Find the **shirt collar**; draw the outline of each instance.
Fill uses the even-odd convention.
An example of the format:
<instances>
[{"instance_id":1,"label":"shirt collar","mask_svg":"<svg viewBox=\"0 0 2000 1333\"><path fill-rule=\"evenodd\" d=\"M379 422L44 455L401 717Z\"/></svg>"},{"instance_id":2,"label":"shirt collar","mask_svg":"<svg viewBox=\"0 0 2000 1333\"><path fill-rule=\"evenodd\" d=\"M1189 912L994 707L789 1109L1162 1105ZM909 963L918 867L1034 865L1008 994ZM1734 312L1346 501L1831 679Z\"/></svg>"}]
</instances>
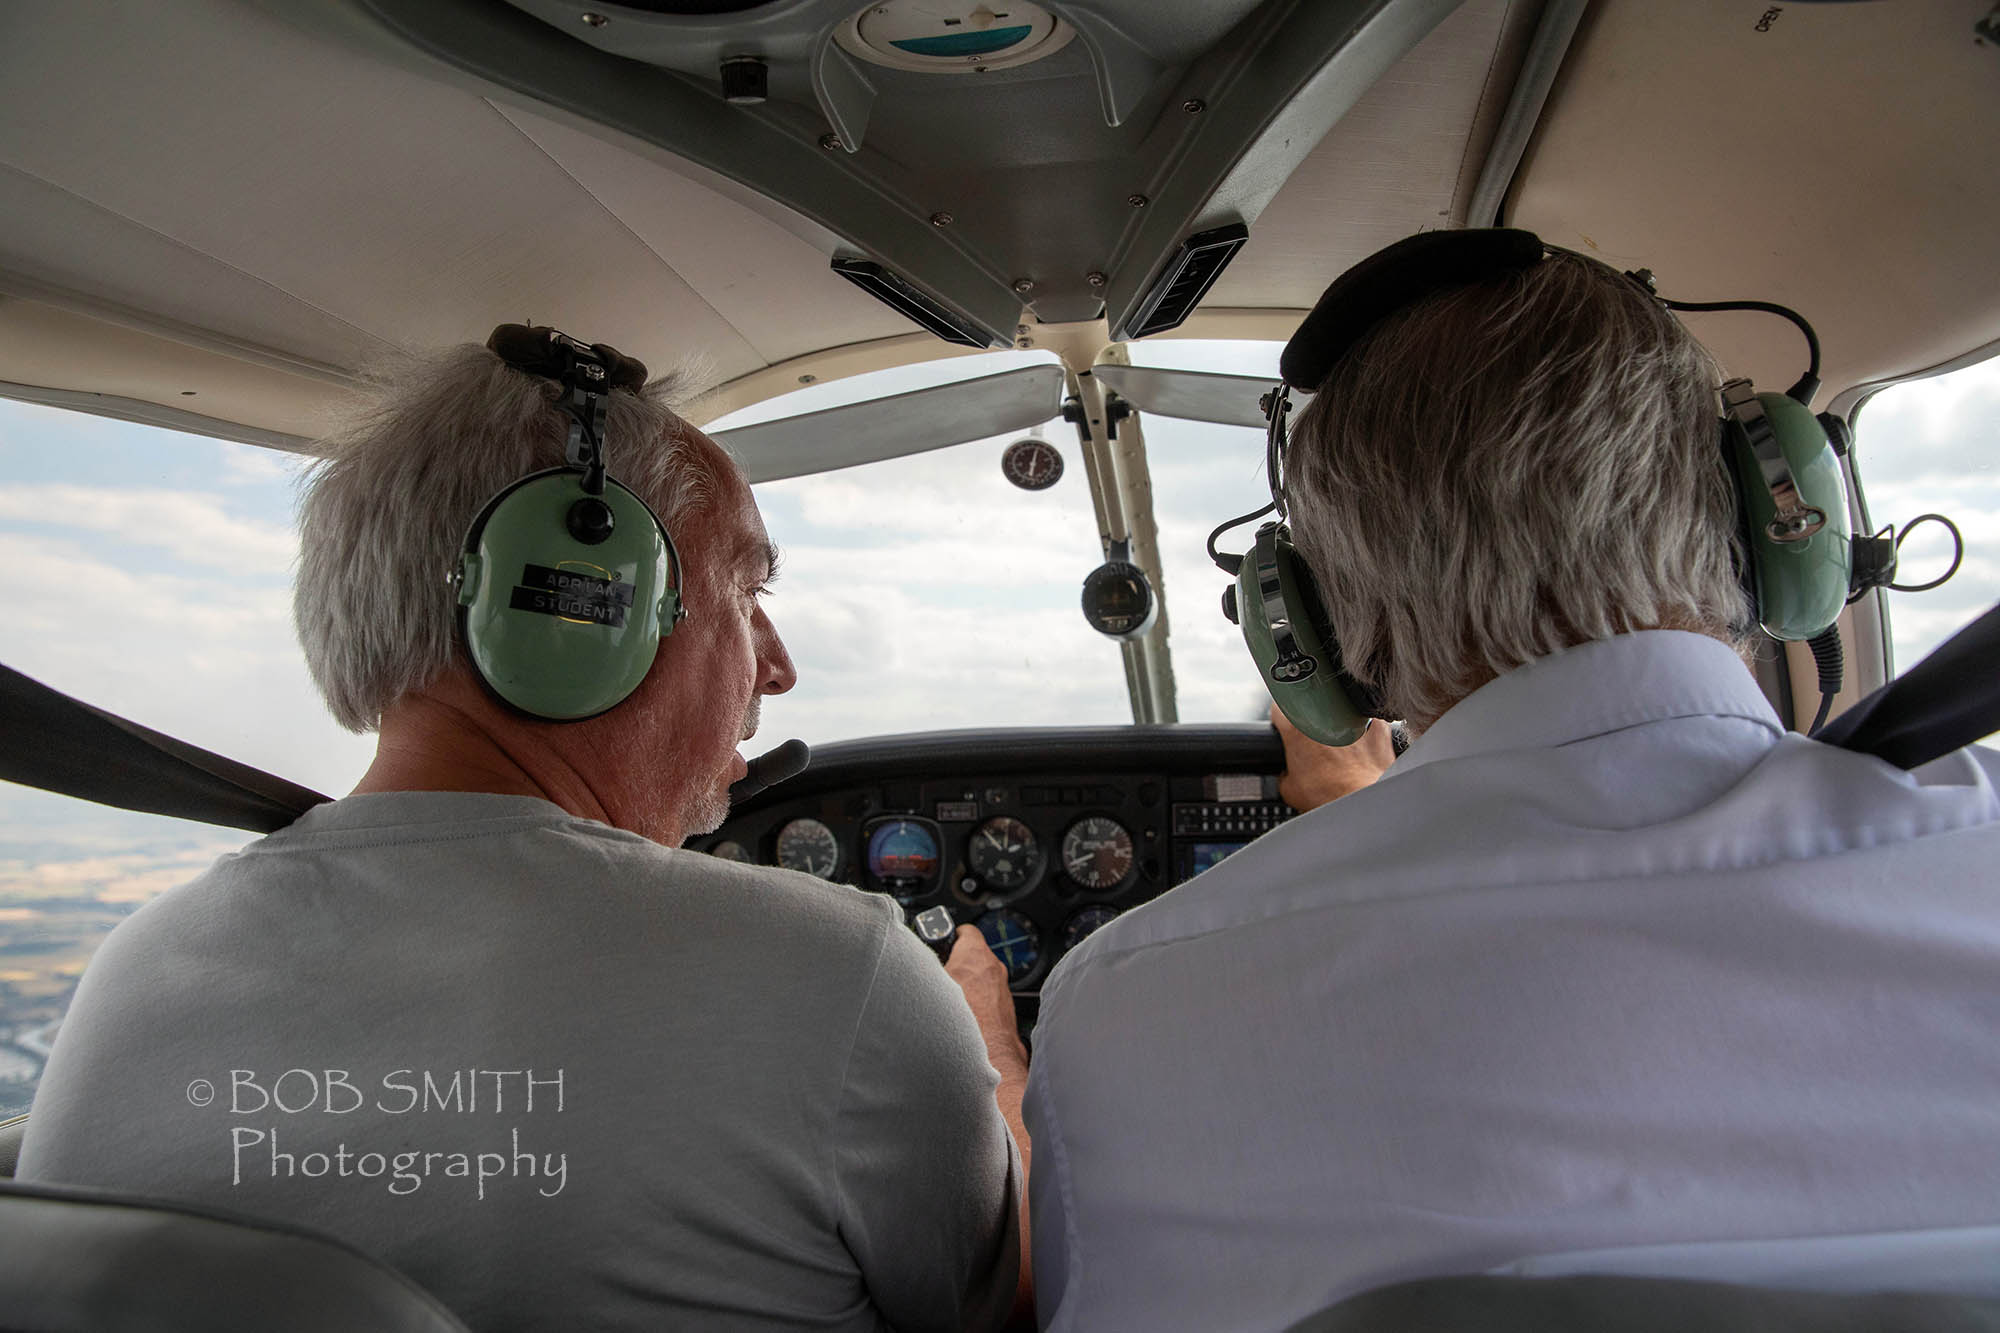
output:
<instances>
[{"instance_id":1,"label":"shirt collar","mask_svg":"<svg viewBox=\"0 0 2000 1333\"><path fill-rule=\"evenodd\" d=\"M1592 641L1531 662L1490 681L1452 707L1395 762L1391 774L1430 762L1512 749L1556 746L1645 723L1695 716L1735 717L1761 723L1775 741L1785 730L1748 670L1728 646L1708 635L1653 629Z\"/></svg>"}]
</instances>

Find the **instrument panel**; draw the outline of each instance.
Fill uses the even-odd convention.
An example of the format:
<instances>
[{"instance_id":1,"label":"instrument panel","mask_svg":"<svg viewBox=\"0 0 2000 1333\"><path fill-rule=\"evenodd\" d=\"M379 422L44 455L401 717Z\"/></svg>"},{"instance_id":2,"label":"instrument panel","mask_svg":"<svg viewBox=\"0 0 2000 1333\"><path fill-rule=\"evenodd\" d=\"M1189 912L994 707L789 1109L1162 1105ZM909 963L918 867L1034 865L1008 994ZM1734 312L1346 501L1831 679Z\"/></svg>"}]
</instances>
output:
<instances>
[{"instance_id":1,"label":"instrument panel","mask_svg":"<svg viewBox=\"0 0 2000 1333\"><path fill-rule=\"evenodd\" d=\"M1283 752L1269 726L1250 725L1039 729L939 733L852 742L821 748L806 772L753 798L694 848L732 859L785 867L894 897L910 919L942 907L957 924L976 924L1006 968L1026 1032L1031 1024L1040 983L1062 956L1115 917L1165 892L1294 814L1275 793Z\"/></svg>"}]
</instances>

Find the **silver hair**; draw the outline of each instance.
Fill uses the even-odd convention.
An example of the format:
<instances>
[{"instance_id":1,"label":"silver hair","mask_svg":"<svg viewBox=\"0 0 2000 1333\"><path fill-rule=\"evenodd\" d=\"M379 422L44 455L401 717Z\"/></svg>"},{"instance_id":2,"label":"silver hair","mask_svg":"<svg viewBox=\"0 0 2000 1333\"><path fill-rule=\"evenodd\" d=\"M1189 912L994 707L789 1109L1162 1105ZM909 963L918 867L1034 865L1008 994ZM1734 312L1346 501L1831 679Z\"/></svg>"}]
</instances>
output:
<instances>
[{"instance_id":1,"label":"silver hair","mask_svg":"<svg viewBox=\"0 0 2000 1333\"><path fill-rule=\"evenodd\" d=\"M1644 628L1676 628L1708 634L1744 651L1749 617L1736 566L1735 496L1719 455L1715 361L1680 323L1615 269L1559 252L1528 270L1435 295L1382 322L1338 364L1293 428L1286 466L1290 519L1298 547L1318 583L1347 668L1419 729L1491 678L1567 647Z\"/></svg>"},{"instance_id":2,"label":"silver hair","mask_svg":"<svg viewBox=\"0 0 2000 1333\"><path fill-rule=\"evenodd\" d=\"M446 582L473 520L491 497L523 475L563 463L570 418L554 405L560 393L555 382L512 369L484 347L466 343L376 375L379 393L366 411L321 444L323 456L308 475L300 507L301 544L294 603L295 624L308 666L336 721L354 732L374 730L389 703L430 683L459 660L454 597ZM650 503L671 532L708 501L715 489L714 463L672 408L680 377L668 375L635 393L611 393L607 426L609 472Z\"/></svg>"}]
</instances>

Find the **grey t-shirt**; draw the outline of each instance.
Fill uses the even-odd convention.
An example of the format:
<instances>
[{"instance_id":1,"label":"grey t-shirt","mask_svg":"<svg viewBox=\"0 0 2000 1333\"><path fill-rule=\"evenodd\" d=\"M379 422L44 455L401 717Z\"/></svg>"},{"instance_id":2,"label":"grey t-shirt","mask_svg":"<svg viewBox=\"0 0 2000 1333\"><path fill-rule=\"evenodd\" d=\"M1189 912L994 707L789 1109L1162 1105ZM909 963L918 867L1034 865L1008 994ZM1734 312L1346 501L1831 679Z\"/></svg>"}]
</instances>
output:
<instances>
[{"instance_id":1,"label":"grey t-shirt","mask_svg":"<svg viewBox=\"0 0 2000 1333\"><path fill-rule=\"evenodd\" d=\"M992 1099L996 1077L964 1001L888 900L811 878L667 849L532 798L445 793L359 795L320 808L142 908L108 937L83 980L40 1088L20 1162L20 1177L187 1199L317 1226L376 1254L429 1288L475 1328L950 1329L998 1325L1010 1304L1017 1271L1018 1157Z\"/></svg>"}]
</instances>

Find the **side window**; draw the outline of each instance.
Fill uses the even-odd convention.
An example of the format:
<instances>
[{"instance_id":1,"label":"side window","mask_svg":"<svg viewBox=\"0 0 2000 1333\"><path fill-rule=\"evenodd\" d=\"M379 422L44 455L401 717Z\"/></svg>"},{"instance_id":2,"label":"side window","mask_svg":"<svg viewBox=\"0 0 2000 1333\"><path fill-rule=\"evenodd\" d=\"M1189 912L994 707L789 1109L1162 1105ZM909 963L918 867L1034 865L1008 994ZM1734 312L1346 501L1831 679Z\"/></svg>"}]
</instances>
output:
<instances>
[{"instance_id":1,"label":"side window","mask_svg":"<svg viewBox=\"0 0 2000 1333\"><path fill-rule=\"evenodd\" d=\"M1892 661L1897 672L1908 668L2000 599L2000 357L1942 375L1891 386L1870 398L1856 417L1856 460L1869 513L1877 527L1893 523L1898 529L1923 513L1940 513L1954 520L1964 537L1964 559L1956 574L1943 586L1926 592L1889 592ZM1942 575L1952 562L1953 542L1943 525L1926 523L1913 528L1901 549L1897 581L1904 585L1926 583Z\"/></svg>"},{"instance_id":2,"label":"side window","mask_svg":"<svg viewBox=\"0 0 2000 1333\"><path fill-rule=\"evenodd\" d=\"M349 735L332 723L312 686L292 634L293 495L299 461L267 449L0 400L0 555L9 571L8 614L0 619L0 662L73 697L324 792L345 792L365 768L373 740ZM252 833L118 810L0 782L0 1119L26 1111L62 1018L89 957L117 923L157 894L192 878L221 854L251 841Z\"/></svg>"}]
</instances>

